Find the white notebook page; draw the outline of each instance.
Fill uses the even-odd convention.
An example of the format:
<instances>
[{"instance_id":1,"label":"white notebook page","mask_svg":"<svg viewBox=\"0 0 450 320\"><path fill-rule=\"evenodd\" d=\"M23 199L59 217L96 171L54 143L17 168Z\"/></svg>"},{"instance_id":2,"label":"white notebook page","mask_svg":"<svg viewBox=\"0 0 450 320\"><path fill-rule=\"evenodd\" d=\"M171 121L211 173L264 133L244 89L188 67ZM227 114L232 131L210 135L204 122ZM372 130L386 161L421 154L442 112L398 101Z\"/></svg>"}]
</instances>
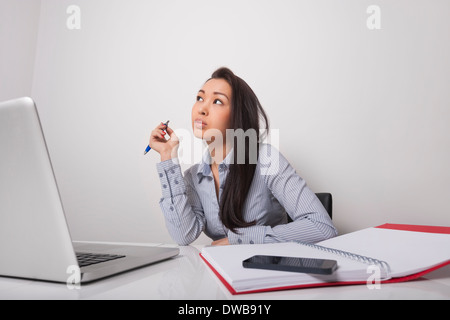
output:
<instances>
[{"instance_id":1,"label":"white notebook page","mask_svg":"<svg viewBox=\"0 0 450 320\"><path fill-rule=\"evenodd\" d=\"M423 271L440 264L446 261L450 260L450 234L442 234L408 231L395 230L379 228L368 228L334 238L323 241L317 244L327 247L353 252L388 262L391 268L391 277L395 278L413 274Z\"/></svg>"}]
</instances>

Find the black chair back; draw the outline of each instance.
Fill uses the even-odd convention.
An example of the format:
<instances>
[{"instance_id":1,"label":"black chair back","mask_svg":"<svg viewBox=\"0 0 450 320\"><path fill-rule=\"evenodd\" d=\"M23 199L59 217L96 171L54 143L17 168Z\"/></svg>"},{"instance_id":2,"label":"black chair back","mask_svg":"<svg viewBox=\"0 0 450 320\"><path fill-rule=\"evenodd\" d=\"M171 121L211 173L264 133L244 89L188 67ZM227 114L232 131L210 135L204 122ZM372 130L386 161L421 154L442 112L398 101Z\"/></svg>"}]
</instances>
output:
<instances>
[{"instance_id":1,"label":"black chair back","mask_svg":"<svg viewBox=\"0 0 450 320\"><path fill-rule=\"evenodd\" d=\"M316 193L316 195L323 205L330 217L331 219L332 217L332 194L330 193ZM288 214L288 222L292 222L292 220Z\"/></svg>"},{"instance_id":2,"label":"black chair back","mask_svg":"<svg viewBox=\"0 0 450 320\"><path fill-rule=\"evenodd\" d=\"M325 208L331 219L332 217L332 197L331 193L316 193L316 195L319 199Z\"/></svg>"}]
</instances>

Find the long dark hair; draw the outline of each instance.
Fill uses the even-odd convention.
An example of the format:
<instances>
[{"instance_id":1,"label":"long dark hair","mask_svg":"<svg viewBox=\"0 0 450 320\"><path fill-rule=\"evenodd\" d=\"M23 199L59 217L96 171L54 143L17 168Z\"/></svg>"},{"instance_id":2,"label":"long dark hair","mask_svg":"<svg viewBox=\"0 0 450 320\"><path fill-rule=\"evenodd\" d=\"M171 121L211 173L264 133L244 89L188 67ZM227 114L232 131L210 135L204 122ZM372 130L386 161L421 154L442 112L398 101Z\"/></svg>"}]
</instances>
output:
<instances>
[{"instance_id":1,"label":"long dark hair","mask_svg":"<svg viewBox=\"0 0 450 320\"><path fill-rule=\"evenodd\" d=\"M238 152L237 143L241 142L234 136L234 161L230 164L229 169L221 198L219 215L222 222L228 229L236 233L236 228L243 228L255 225L257 221L245 221L243 217L244 213L244 206L255 172L257 161L251 157L250 150L251 139L245 138L245 161L243 163L241 154L238 162ZM257 136L256 151L257 160L259 156L259 143L262 142L263 137L260 133L260 129L266 129L266 134L269 129L269 124L267 116L254 92L246 82L237 76L229 69L224 67L217 70L212 74L211 79L222 79L228 82L232 90L230 125L230 129L241 129L245 132L250 129L254 130ZM265 121L262 127L260 120Z\"/></svg>"}]
</instances>

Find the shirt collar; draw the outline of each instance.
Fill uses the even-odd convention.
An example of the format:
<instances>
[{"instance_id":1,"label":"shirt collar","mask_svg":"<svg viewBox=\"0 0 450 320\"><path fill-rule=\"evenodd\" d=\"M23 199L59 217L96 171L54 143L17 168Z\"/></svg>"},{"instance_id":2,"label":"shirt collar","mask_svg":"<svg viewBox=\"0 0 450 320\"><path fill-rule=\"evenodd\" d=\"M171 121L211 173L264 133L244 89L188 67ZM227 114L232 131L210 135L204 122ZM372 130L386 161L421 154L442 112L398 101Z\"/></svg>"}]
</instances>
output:
<instances>
[{"instance_id":1,"label":"shirt collar","mask_svg":"<svg viewBox=\"0 0 450 320\"><path fill-rule=\"evenodd\" d=\"M197 171L198 183L200 183L204 177L208 176L212 178L213 178L212 173L210 166L212 162L212 159L208 149L206 150L198 167ZM219 165L219 170L228 169L231 162L232 162L234 153L234 149L232 148L225 158Z\"/></svg>"}]
</instances>

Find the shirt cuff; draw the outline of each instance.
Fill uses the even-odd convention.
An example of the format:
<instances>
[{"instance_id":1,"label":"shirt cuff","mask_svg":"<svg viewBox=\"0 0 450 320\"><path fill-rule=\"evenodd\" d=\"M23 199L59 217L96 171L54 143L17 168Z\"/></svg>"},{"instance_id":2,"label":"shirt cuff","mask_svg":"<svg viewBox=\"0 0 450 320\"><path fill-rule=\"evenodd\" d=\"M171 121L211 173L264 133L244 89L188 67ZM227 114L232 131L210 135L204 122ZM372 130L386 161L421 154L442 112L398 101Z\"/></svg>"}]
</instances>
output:
<instances>
[{"instance_id":1,"label":"shirt cuff","mask_svg":"<svg viewBox=\"0 0 450 320\"><path fill-rule=\"evenodd\" d=\"M235 233L230 230L228 232L228 240L231 245L242 244L263 244L265 238L266 232L269 227L265 226L252 226L252 227L237 229L237 233Z\"/></svg>"},{"instance_id":2,"label":"shirt cuff","mask_svg":"<svg viewBox=\"0 0 450 320\"><path fill-rule=\"evenodd\" d=\"M181 170L181 166L177 163L176 159L171 159L161 162L156 165L159 178L161 183L162 195L163 198L172 198L178 195L184 194L186 190L183 177Z\"/></svg>"}]
</instances>

